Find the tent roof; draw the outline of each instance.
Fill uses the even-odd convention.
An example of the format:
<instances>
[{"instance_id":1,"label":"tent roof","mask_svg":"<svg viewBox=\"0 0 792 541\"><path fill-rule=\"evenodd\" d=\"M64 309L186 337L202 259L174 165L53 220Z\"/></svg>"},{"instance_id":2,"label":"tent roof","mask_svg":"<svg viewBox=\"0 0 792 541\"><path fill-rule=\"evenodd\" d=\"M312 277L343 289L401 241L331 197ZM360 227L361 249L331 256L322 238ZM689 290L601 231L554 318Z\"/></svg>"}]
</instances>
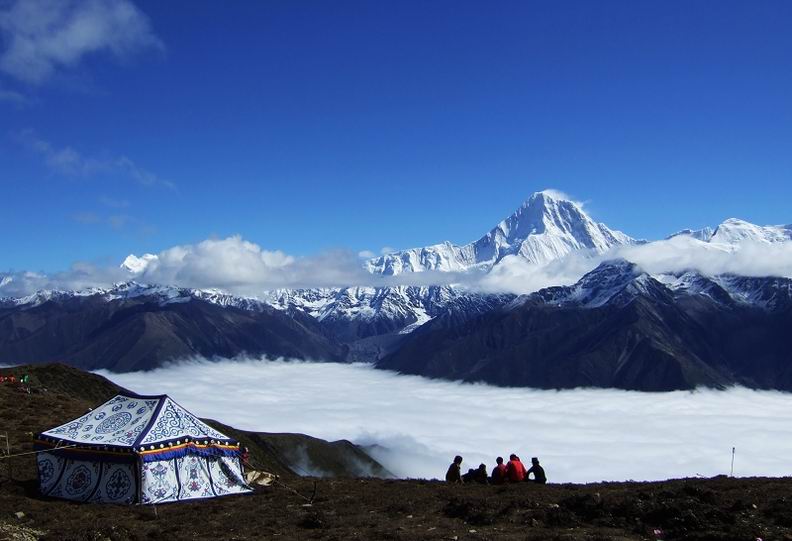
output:
<instances>
[{"instance_id":1,"label":"tent roof","mask_svg":"<svg viewBox=\"0 0 792 541\"><path fill-rule=\"evenodd\" d=\"M130 393L117 395L100 406L77 419L41 433L39 437L59 440L64 442L96 446L109 446L133 448L187 439L195 440L211 440L226 443L234 442L225 435L211 428L166 395L143 396Z\"/></svg>"}]
</instances>

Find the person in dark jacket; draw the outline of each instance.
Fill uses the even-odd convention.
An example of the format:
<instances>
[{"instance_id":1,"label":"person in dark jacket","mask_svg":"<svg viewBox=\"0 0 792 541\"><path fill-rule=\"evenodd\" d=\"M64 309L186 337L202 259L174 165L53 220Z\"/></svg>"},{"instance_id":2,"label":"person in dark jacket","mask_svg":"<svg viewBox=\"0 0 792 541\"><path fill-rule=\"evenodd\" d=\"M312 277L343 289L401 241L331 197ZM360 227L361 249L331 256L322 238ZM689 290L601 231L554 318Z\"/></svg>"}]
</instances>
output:
<instances>
[{"instance_id":1,"label":"person in dark jacket","mask_svg":"<svg viewBox=\"0 0 792 541\"><path fill-rule=\"evenodd\" d=\"M526 471L524 466L517 455L511 453L509 462L507 465L507 478L509 482L520 482L524 480Z\"/></svg>"},{"instance_id":2,"label":"person in dark jacket","mask_svg":"<svg viewBox=\"0 0 792 541\"><path fill-rule=\"evenodd\" d=\"M462 477L462 483L465 484L473 483L475 480L476 472L473 468L469 468L467 472L468 473L463 474Z\"/></svg>"},{"instance_id":3,"label":"person in dark jacket","mask_svg":"<svg viewBox=\"0 0 792 541\"><path fill-rule=\"evenodd\" d=\"M462 479L463 483L467 484L471 483L488 484L488 478L486 466L485 464L481 464L478 469L470 468L466 474L462 475Z\"/></svg>"},{"instance_id":4,"label":"person in dark jacket","mask_svg":"<svg viewBox=\"0 0 792 541\"><path fill-rule=\"evenodd\" d=\"M461 464L463 460L462 456L457 455L451 465L450 465L446 474L446 481L450 483L462 483L461 468Z\"/></svg>"},{"instance_id":5,"label":"person in dark jacket","mask_svg":"<svg viewBox=\"0 0 792 541\"><path fill-rule=\"evenodd\" d=\"M540 484L546 484L547 480L545 472L542 466L541 466L537 457L534 457L531 459L532 463L532 467L526 472L525 479L526 481L530 481L529 477L532 473L534 475L533 482Z\"/></svg>"},{"instance_id":6,"label":"person in dark jacket","mask_svg":"<svg viewBox=\"0 0 792 541\"><path fill-rule=\"evenodd\" d=\"M507 478L507 468L502 457L497 457L496 462L495 468L493 468L490 480L492 484L502 484L506 482Z\"/></svg>"}]
</instances>

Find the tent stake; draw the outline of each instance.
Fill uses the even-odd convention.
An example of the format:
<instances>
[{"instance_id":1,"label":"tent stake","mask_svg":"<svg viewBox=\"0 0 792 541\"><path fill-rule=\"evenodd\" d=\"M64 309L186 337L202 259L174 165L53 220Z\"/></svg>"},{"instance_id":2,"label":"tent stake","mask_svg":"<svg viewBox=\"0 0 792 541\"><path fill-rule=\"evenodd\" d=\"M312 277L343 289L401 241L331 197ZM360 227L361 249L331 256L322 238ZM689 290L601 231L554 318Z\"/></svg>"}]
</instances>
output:
<instances>
[{"instance_id":1,"label":"tent stake","mask_svg":"<svg viewBox=\"0 0 792 541\"><path fill-rule=\"evenodd\" d=\"M12 480L12 473L10 457L11 457L10 448L10 443L7 431L2 434L6 441L6 453L8 468L7 467L8 479L9 481Z\"/></svg>"}]
</instances>

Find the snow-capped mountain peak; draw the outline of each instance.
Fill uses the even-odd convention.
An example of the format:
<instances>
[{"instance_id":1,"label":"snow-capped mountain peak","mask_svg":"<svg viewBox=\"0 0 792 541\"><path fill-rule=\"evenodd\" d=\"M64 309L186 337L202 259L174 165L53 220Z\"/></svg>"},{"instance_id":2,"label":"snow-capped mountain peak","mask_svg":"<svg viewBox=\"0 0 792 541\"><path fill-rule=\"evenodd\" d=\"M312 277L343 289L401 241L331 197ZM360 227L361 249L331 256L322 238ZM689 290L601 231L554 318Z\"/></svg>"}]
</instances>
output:
<instances>
[{"instance_id":1,"label":"snow-capped mountain peak","mask_svg":"<svg viewBox=\"0 0 792 541\"><path fill-rule=\"evenodd\" d=\"M515 255L535 264L543 264L580 250L602 253L617 245L632 244L637 241L622 233L612 230L603 224L594 222L577 203L559 196L555 191L547 190L535 193L512 214L479 239L464 246L458 246L448 242L425 247L396 252L369 260L366 265L370 273L390 275L431 270L464 272L477 269L487 271L497 264L506 256Z\"/></svg>"},{"instance_id":2,"label":"snow-capped mountain peak","mask_svg":"<svg viewBox=\"0 0 792 541\"><path fill-rule=\"evenodd\" d=\"M540 302L544 304L559 306L572 306L590 308L595 308L611 302L618 297L623 297L622 301L627 302L637 294L650 293L654 286L651 277L640 269L637 265L623 259L617 259L604 262L591 271L585 274L578 282L571 286L560 286L547 288L530 295L518 298L513 305L517 306L530 302Z\"/></svg>"},{"instance_id":3,"label":"snow-capped mountain peak","mask_svg":"<svg viewBox=\"0 0 792 541\"><path fill-rule=\"evenodd\" d=\"M743 220L734 218L730 218L721 223L715 230L709 241L713 243L728 244L732 245L747 241L770 243L786 242L792 240L792 225L764 226L759 226Z\"/></svg>"},{"instance_id":4,"label":"snow-capped mountain peak","mask_svg":"<svg viewBox=\"0 0 792 541\"><path fill-rule=\"evenodd\" d=\"M134 274L139 274L146 270L148 266L152 261L156 261L159 257L153 254L147 253L139 257L132 254L127 256L119 267Z\"/></svg>"},{"instance_id":5,"label":"snow-capped mountain peak","mask_svg":"<svg viewBox=\"0 0 792 541\"><path fill-rule=\"evenodd\" d=\"M668 236L665 240L671 239L677 237L689 237L705 242L709 242L713 235L715 231L713 228L707 226L701 229L696 230L688 229L684 229L673 234Z\"/></svg>"}]
</instances>

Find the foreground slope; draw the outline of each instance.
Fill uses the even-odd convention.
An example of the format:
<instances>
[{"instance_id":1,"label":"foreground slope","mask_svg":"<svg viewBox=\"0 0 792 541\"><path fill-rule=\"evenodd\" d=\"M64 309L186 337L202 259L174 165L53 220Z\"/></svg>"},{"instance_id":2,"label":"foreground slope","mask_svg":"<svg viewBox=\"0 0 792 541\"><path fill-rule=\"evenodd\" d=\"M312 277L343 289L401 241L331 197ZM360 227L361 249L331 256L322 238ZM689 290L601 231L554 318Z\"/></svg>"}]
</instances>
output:
<instances>
[{"instance_id":1,"label":"foreground slope","mask_svg":"<svg viewBox=\"0 0 792 541\"><path fill-rule=\"evenodd\" d=\"M12 453L32 451L33 435L78 417L90 408L94 408L120 392L127 391L103 377L61 364L43 364L0 369L0 375L30 375L33 393L29 394L21 391L19 386L8 383L0 383L0 425L8 431ZM288 477L303 474L306 470L313 474L327 476L372 476L391 477L390 473L360 448L345 440L330 442L300 434L279 434L244 431L207 419L209 424L239 441L250 449L252 462L261 469ZM21 476L35 477L35 461L22 460L13 462Z\"/></svg>"},{"instance_id":2,"label":"foreground slope","mask_svg":"<svg viewBox=\"0 0 792 541\"><path fill-rule=\"evenodd\" d=\"M36 487L35 461L32 455L22 455L3 463L5 473L0 481L0 539L78 541L98 540L137 541L156 539L328 539L530 540L605 541L691 539L733 541L764 539L792 539L792 479L691 479L652 483L603 483L584 485L563 484L538 487L527 483L505 486L451 486L438 481L300 478L293 475L262 446L253 448L253 459L282 474L281 484L257 489L254 494L151 507L84 504L39 498ZM37 392L28 394L9 384L0 384L0 421L10 437L12 454L27 451L33 433L69 419L119 390L104 378L57 365L3 369L2 374L30 372ZM255 437L242 434L244 443L255 443ZM553 466L547 465L551 480Z\"/></svg>"}]
</instances>

